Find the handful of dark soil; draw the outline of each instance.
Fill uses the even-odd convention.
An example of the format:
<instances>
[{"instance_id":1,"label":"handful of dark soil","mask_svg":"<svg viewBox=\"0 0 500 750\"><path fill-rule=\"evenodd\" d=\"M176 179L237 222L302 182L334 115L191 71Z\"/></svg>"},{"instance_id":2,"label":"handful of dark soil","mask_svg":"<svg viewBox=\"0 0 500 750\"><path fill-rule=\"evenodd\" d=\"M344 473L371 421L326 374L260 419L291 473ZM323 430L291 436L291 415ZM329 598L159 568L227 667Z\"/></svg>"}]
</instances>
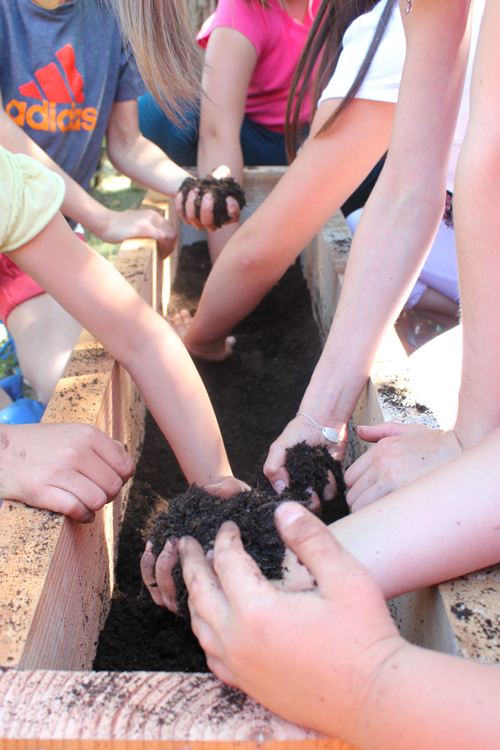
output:
<instances>
[{"instance_id":1,"label":"handful of dark soil","mask_svg":"<svg viewBox=\"0 0 500 750\"><path fill-rule=\"evenodd\" d=\"M205 552L213 547L217 532L224 522L231 520L238 525L245 550L252 556L268 579L281 579L285 547L274 524L274 510L282 501L293 500L307 506L310 502L309 487L318 493L323 508L328 508L328 519L322 519L330 523L348 514L348 508L345 498L345 488L341 464L333 459L324 446L309 447L305 442L295 446L287 452L286 467L290 475L290 487L278 496L261 471L254 477L257 489L241 492L226 500L217 497L193 484L185 493L168 501L167 508L156 516L150 538L153 545L153 553L157 558L168 540L191 536L201 544ZM172 573L176 589L176 598L179 615L188 616L187 591L183 580L180 562L176 561ZM329 480L328 471L332 472L337 484L337 495L332 501L326 502L323 497L323 491Z\"/></svg>"},{"instance_id":2,"label":"handful of dark soil","mask_svg":"<svg viewBox=\"0 0 500 750\"><path fill-rule=\"evenodd\" d=\"M246 201L243 189L232 177L216 178L208 174L205 178L201 179L190 177L186 178L181 185L180 190L182 192L183 200L182 206L184 219L186 216L186 212L185 207L188 195L190 191L196 188L198 189L198 194L195 200L195 215L198 220L200 217L201 202L205 193L211 192L214 199L214 205L213 212L215 225L219 228L230 221L231 218L227 210L226 197L234 197L239 204L240 210L246 205Z\"/></svg>"}]
</instances>

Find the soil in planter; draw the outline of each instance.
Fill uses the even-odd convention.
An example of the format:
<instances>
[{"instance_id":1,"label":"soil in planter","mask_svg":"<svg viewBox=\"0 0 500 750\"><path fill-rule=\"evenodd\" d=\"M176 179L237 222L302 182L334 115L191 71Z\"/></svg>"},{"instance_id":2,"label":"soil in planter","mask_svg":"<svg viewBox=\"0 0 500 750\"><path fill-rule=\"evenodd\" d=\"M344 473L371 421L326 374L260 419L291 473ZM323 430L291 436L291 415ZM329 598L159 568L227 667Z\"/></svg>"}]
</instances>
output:
<instances>
[{"instance_id":1,"label":"soil in planter","mask_svg":"<svg viewBox=\"0 0 500 750\"><path fill-rule=\"evenodd\" d=\"M235 329L237 344L231 358L223 363L198 362L197 365L215 409L234 474L248 483L271 444L295 414L321 351L317 328L312 315L310 297L298 263L291 268L251 315ZM152 418L148 416L145 441L120 535L116 585L110 613L100 638L93 669L117 671L141 670L156 671L207 671L204 655L190 629L182 619L156 606L142 587L139 564L144 547L144 530L168 499L187 491L187 484L171 450ZM185 307L193 312L211 266L205 242L183 248L171 299L170 314Z\"/></svg>"},{"instance_id":2,"label":"soil in planter","mask_svg":"<svg viewBox=\"0 0 500 750\"><path fill-rule=\"evenodd\" d=\"M251 490L239 492L229 499L223 499L216 497L194 484L183 494L168 500L155 519L149 538L153 546L153 554L157 557L163 549L167 541L188 535L194 537L202 546L205 552L212 548L217 532L225 521L234 521L239 527L244 548L257 563L267 579L281 579L285 547L278 533L274 521L274 511L282 501L293 500L307 507L310 503L310 487L317 492L323 507L328 509L329 520L333 521L346 515L348 509L345 498L345 488L341 464L330 456L326 447L320 445L312 447L303 442L287 450L286 465L290 478L290 486L279 497L261 471L250 479ZM179 559L172 569L179 615L188 618L187 592ZM329 480L329 471L335 477L337 492L334 500L329 502L324 501L323 491Z\"/></svg>"}]
</instances>

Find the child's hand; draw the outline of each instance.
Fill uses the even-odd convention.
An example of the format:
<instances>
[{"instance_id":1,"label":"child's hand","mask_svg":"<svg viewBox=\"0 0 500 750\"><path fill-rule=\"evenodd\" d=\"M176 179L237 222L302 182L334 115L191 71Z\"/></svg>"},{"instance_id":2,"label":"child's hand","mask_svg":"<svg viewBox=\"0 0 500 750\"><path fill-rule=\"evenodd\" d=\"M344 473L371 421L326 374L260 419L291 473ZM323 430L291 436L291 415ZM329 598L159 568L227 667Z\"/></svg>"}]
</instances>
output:
<instances>
[{"instance_id":1,"label":"child's hand","mask_svg":"<svg viewBox=\"0 0 500 750\"><path fill-rule=\"evenodd\" d=\"M178 313L174 314L172 318L172 322L174 329L185 345L192 357L203 359L209 361L222 361L230 357L236 341L235 336L229 336L219 342L212 342L201 347L191 342L189 338L189 329L193 321L193 318L188 310L183 309Z\"/></svg>"},{"instance_id":2,"label":"child's hand","mask_svg":"<svg viewBox=\"0 0 500 750\"><path fill-rule=\"evenodd\" d=\"M206 192L202 197L198 211L196 201L199 194L199 187L194 186L189 190L184 206L184 194L182 188L177 192L175 200L175 207L179 215L185 223L193 225L198 229L206 229L213 232L219 228L216 223L214 215L214 195L210 192ZM240 217L240 205L234 196L228 195L225 199L228 217L230 218L224 223L229 224L239 221ZM230 169L225 166L220 166L212 172L212 176L216 179L223 179L230 177ZM193 178L193 185L195 181Z\"/></svg>"},{"instance_id":3,"label":"child's hand","mask_svg":"<svg viewBox=\"0 0 500 750\"><path fill-rule=\"evenodd\" d=\"M277 526L285 544L294 552L317 582L315 591L292 593L281 591L264 578L257 565L244 550L237 525L225 523L216 537L213 566L208 562L199 544L189 537L179 543L184 578L188 588L192 627L207 655L208 666L220 679L244 691L269 709L289 720L331 735L346 736L362 722L363 706L375 692L380 674L393 666L395 655L406 646L390 616L380 589L368 571L337 542L324 524L297 503L283 503L276 511Z\"/></svg>"},{"instance_id":4,"label":"child's hand","mask_svg":"<svg viewBox=\"0 0 500 750\"><path fill-rule=\"evenodd\" d=\"M169 540L156 560L152 550L152 543L148 541L141 559L141 572L144 583L148 589L153 600L158 606L166 607L174 612L178 611L175 599L175 588L171 573L178 556L178 540ZM204 486L205 491L224 499L230 499L234 494L251 489L248 485L232 476L227 476L215 484Z\"/></svg>"},{"instance_id":5,"label":"child's hand","mask_svg":"<svg viewBox=\"0 0 500 750\"><path fill-rule=\"evenodd\" d=\"M359 458L348 470L345 475L346 485L351 488L347 495L347 501L353 511L358 510L381 498L461 453L462 449L457 438L452 430L445 431L415 424L385 423L379 425L358 427L358 435L363 440L377 443Z\"/></svg>"},{"instance_id":6,"label":"child's hand","mask_svg":"<svg viewBox=\"0 0 500 750\"><path fill-rule=\"evenodd\" d=\"M112 439L100 430L89 425L71 424L34 424L30 425L0 425L0 497L21 501L29 505L63 513L82 523L91 523L95 517L95 512L114 499L124 484L134 473L133 462L121 443Z\"/></svg>"},{"instance_id":7,"label":"child's hand","mask_svg":"<svg viewBox=\"0 0 500 750\"><path fill-rule=\"evenodd\" d=\"M264 473L279 495L289 484L289 476L285 466L286 450L304 441L311 446L322 444L328 447L329 452L336 460L343 461L347 444L344 439L336 443L331 443L324 438L320 431L312 422L302 415L298 415L290 421L283 432L271 446L263 469ZM325 499L332 499L336 493L335 480L331 476L331 480L323 492ZM311 498L312 503L311 510L319 510L320 504L319 499L315 493ZM345 426L336 425L335 428L341 436L345 435L346 430Z\"/></svg>"},{"instance_id":8,"label":"child's hand","mask_svg":"<svg viewBox=\"0 0 500 750\"><path fill-rule=\"evenodd\" d=\"M176 231L172 223L164 218L156 211L151 209L143 210L129 209L122 211L107 210L98 228L89 227L101 240L111 243L120 243L126 239L137 238L149 238L157 240L161 258L164 259L174 250L177 237Z\"/></svg>"}]
</instances>

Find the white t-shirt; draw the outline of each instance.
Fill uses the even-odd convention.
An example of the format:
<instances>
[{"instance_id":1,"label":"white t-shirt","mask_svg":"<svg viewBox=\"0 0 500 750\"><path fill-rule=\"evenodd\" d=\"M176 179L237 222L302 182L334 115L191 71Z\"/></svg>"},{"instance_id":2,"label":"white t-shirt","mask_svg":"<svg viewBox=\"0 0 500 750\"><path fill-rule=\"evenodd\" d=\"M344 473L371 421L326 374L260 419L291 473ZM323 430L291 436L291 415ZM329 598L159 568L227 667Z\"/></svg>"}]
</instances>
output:
<instances>
[{"instance_id":1,"label":"white t-shirt","mask_svg":"<svg viewBox=\"0 0 500 750\"><path fill-rule=\"evenodd\" d=\"M364 80L355 98L393 103L397 102L401 77L406 51L405 35L398 2L396 3L387 28ZM380 0L373 10L357 18L349 27L343 36L343 49L333 76L321 95L318 106L327 99L344 97L350 88L364 60L382 13L386 4L386 0ZM467 127L469 116L470 90L472 68L483 14L486 0L476 0L474 5L470 55L460 110L454 137L448 173L447 188L452 193L458 157Z\"/></svg>"}]
</instances>

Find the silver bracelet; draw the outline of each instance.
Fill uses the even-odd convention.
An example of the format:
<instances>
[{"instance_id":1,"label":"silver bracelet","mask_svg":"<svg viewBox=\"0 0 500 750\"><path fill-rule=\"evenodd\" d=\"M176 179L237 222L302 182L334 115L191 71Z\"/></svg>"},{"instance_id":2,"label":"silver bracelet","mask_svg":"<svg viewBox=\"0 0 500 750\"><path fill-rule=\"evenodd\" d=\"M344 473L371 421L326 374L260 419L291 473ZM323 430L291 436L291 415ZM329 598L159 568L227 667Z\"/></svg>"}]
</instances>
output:
<instances>
[{"instance_id":1,"label":"silver bracelet","mask_svg":"<svg viewBox=\"0 0 500 750\"><path fill-rule=\"evenodd\" d=\"M303 412L299 411L295 416L302 415L308 419L321 431L323 435L329 442L336 443L340 441L340 436L338 432L332 428L327 427L323 427L319 424L311 417L307 414Z\"/></svg>"}]
</instances>

